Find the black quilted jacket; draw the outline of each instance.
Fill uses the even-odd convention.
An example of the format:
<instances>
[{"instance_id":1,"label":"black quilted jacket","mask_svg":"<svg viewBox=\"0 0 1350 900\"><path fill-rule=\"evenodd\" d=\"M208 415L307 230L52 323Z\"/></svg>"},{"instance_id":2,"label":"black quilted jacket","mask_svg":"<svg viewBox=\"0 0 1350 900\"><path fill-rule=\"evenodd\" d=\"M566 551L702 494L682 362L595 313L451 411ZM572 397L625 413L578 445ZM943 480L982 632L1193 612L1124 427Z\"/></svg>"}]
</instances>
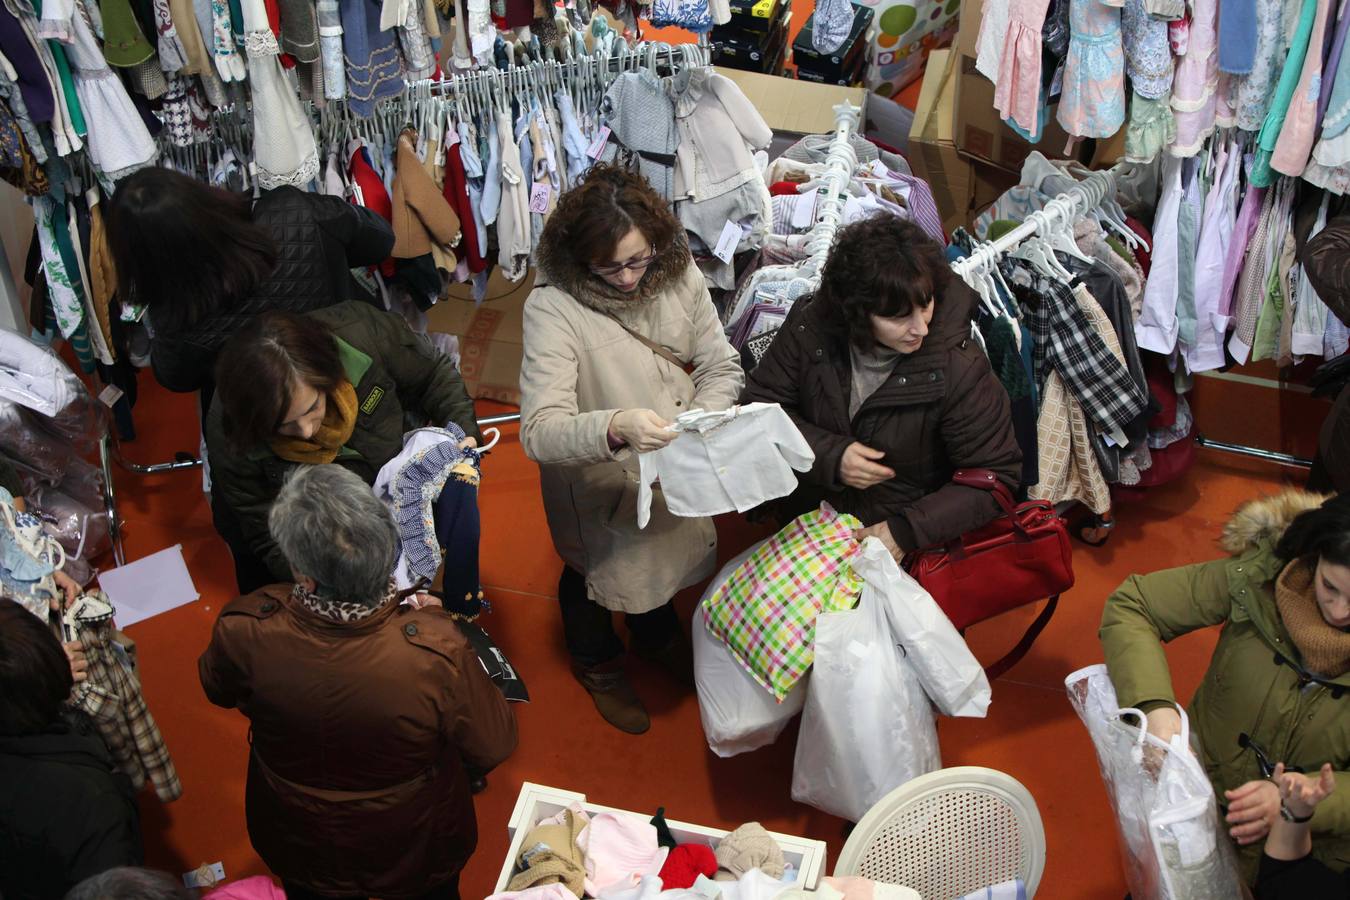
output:
<instances>
[{"instance_id":1,"label":"black quilted jacket","mask_svg":"<svg viewBox=\"0 0 1350 900\"><path fill-rule=\"evenodd\" d=\"M376 213L336 197L308 193L286 185L264 193L254 206L254 221L268 231L276 241L277 265L253 295L235 308L206 317L180 332L156 333L152 345L152 366L157 380L170 390L188 392L211 386L218 349L250 318L271 310L305 313L351 299L351 268L379 264L391 251L395 237L389 224Z\"/></svg>"}]
</instances>

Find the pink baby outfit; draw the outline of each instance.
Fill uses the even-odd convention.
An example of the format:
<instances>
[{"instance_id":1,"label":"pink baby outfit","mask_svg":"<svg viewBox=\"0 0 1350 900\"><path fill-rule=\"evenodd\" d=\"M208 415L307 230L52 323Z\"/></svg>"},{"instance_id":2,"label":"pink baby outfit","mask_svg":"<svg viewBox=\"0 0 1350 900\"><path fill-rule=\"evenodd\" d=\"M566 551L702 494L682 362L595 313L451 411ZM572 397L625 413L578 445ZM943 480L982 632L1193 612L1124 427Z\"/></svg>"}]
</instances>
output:
<instances>
[{"instance_id":1,"label":"pink baby outfit","mask_svg":"<svg viewBox=\"0 0 1350 900\"><path fill-rule=\"evenodd\" d=\"M1184 53L1177 61L1171 102L1176 125L1176 139L1169 151L1173 156L1192 157L1199 153L1216 125L1218 76L1217 32L1218 24L1218 0L1194 0L1188 38Z\"/></svg>"},{"instance_id":2,"label":"pink baby outfit","mask_svg":"<svg viewBox=\"0 0 1350 900\"><path fill-rule=\"evenodd\" d=\"M1269 164L1273 170L1287 175L1300 176L1308 164L1319 124L1317 108L1321 90L1330 90L1330 85L1323 85L1323 54L1315 51L1324 45L1325 30L1331 9L1329 0L1318 0L1309 46L1311 50L1306 55L1299 82L1291 101Z\"/></svg>"},{"instance_id":3,"label":"pink baby outfit","mask_svg":"<svg viewBox=\"0 0 1350 900\"><path fill-rule=\"evenodd\" d=\"M1027 133L1036 133L1039 129L1042 44L1042 32L1050 0L1010 0L1008 27L1004 41L999 73L995 87L994 105L1003 118L1012 120Z\"/></svg>"}]
</instances>

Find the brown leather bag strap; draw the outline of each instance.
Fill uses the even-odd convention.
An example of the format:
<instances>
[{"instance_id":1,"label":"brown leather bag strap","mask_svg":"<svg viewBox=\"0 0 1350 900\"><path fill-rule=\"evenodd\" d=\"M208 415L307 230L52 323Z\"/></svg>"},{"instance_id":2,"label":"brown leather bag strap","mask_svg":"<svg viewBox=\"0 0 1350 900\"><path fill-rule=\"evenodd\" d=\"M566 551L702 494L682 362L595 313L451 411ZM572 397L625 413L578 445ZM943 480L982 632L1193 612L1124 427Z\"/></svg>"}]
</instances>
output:
<instances>
[{"instance_id":1,"label":"brown leather bag strap","mask_svg":"<svg viewBox=\"0 0 1350 900\"><path fill-rule=\"evenodd\" d=\"M690 364L681 360L669 349L631 328L612 313L604 313L626 332L656 354L687 374L690 372Z\"/></svg>"}]
</instances>

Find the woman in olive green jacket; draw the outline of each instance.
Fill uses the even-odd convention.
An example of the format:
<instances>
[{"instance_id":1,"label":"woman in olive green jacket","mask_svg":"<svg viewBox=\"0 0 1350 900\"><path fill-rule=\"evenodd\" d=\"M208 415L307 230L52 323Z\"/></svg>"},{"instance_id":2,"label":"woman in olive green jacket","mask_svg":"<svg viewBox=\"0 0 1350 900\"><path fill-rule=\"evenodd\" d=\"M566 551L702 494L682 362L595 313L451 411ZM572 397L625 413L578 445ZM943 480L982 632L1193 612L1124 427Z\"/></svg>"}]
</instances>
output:
<instances>
[{"instance_id":1,"label":"woman in olive green jacket","mask_svg":"<svg viewBox=\"0 0 1350 900\"><path fill-rule=\"evenodd\" d=\"M267 517L286 477L300 465L335 462L372 484L383 466L402 451L410 412L417 423L459 427L474 447L481 438L472 402L451 359L435 348L426 336L412 332L402 317L354 300L301 315L274 311L248 320L221 352L217 366L216 393L205 424L215 525L233 554L241 596L269 584L291 580L289 565L270 535ZM461 567L467 581L476 581L478 535L476 490L458 508L462 536L455 541L457 553L473 562Z\"/></svg>"},{"instance_id":2,"label":"woman in olive green jacket","mask_svg":"<svg viewBox=\"0 0 1350 900\"><path fill-rule=\"evenodd\" d=\"M1269 777L1277 762L1311 773L1330 762L1341 790L1318 807L1313 823L1317 856L1336 870L1350 867L1350 632L1350 496L1331 498L1294 491L1244 504L1224 530L1223 543L1231 558L1129 577L1107 602L1100 632L1109 671L1121 706L1140 708L1148 715L1148 730L1166 742L1181 726L1162 643L1206 626L1224 626L1210 666L1189 707L1193 745L1214 786L1229 832L1240 847L1246 880L1254 877L1260 844L1281 812L1279 791Z\"/></svg>"}]
</instances>

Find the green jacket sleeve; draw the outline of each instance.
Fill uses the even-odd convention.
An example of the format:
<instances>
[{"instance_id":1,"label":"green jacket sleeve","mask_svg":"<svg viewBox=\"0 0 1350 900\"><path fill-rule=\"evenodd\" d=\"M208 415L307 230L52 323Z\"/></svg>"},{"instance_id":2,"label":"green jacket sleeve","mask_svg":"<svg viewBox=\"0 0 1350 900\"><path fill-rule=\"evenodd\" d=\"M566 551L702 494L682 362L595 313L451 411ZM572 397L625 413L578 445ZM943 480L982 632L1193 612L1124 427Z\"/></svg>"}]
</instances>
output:
<instances>
[{"instance_id":1,"label":"green jacket sleeve","mask_svg":"<svg viewBox=\"0 0 1350 900\"><path fill-rule=\"evenodd\" d=\"M1121 707L1156 706L1176 701L1167 660L1161 645L1189 632L1226 621L1231 607L1226 559L1129 577L1106 602L1099 634L1111 679Z\"/></svg>"},{"instance_id":2,"label":"green jacket sleeve","mask_svg":"<svg viewBox=\"0 0 1350 900\"><path fill-rule=\"evenodd\" d=\"M394 380L401 404L406 409L416 409L426 414L434 425L441 426L453 422L481 443L482 435L477 425L474 405L452 360L436 348L426 336L413 332L401 316L371 308L362 308L362 314L369 319L373 340L370 346L376 349L386 370Z\"/></svg>"}]
</instances>

